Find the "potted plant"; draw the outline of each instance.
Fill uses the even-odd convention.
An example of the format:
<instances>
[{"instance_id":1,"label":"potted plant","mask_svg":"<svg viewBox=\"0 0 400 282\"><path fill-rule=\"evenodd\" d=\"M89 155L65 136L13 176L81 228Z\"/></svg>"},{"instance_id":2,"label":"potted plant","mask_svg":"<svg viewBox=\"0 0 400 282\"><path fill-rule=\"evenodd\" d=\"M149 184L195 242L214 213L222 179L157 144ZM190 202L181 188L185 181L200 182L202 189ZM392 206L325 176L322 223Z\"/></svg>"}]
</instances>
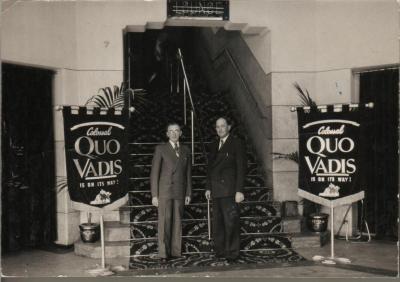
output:
<instances>
[{"instance_id":1,"label":"potted plant","mask_svg":"<svg viewBox=\"0 0 400 282\"><path fill-rule=\"evenodd\" d=\"M310 231L319 233L320 232L324 232L327 230L328 222L329 215L325 213L322 213L318 211L319 212L309 214L307 217L307 226Z\"/></svg>"},{"instance_id":2,"label":"potted plant","mask_svg":"<svg viewBox=\"0 0 400 282\"><path fill-rule=\"evenodd\" d=\"M316 204L308 200L303 198L298 203L298 210L299 214L307 218L307 226L310 231L317 232L322 232L326 231L327 227L328 219L329 214L321 213L319 210L319 206ZM310 96L307 89L303 90L301 86L296 82L292 85L297 89L302 105L312 107L316 107L316 104ZM299 151L295 151L290 153L281 153L273 152L274 158L277 159L284 159L292 161L299 164Z\"/></svg>"},{"instance_id":3,"label":"potted plant","mask_svg":"<svg viewBox=\"0 0 400 282\"><path fill-rule=\"evenodd\" d=\"M79 225L80 233L81 240L85 243L93 243L100 239L100 227L99 223L92 223L91 220L91 214L89 211L87 214L87 223L83 223Z\"/></svg>"}]
</instances>

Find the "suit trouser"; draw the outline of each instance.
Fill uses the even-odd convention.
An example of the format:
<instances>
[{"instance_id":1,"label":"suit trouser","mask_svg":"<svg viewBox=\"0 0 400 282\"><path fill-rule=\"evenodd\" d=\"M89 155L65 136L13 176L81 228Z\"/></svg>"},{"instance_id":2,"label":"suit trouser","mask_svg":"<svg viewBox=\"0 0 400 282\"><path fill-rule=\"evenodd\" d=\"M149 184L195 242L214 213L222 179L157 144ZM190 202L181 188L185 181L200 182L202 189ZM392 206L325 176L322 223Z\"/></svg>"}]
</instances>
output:
<instances>
[{"instance_id":1,"label":"suit trouser","mask_svg":"<svg viewBox=\"0 0 400 282\"><path fill-rule=\"evenodd\" d=\"M224 197L222 198L213 198L212 206L213 208L213 238L215 247L216 255L219 256L233 259L239 257L240 243L240 212L238 204L235 201L234 197Z\"/></svg>"},{"instance_id":2,"label":"suit trouser","mask_svg":"<svg viewBox=\"0 0 400 282\"><path fill-rule=\"evenodd\" d=\"M160 258L166 258L170 256L181 256L182 231L182 227L181 220L183 216L184 204L184 200L171 199L167 199L159 198L158 215L158 254Z\"/></svg>"}]
</instances>

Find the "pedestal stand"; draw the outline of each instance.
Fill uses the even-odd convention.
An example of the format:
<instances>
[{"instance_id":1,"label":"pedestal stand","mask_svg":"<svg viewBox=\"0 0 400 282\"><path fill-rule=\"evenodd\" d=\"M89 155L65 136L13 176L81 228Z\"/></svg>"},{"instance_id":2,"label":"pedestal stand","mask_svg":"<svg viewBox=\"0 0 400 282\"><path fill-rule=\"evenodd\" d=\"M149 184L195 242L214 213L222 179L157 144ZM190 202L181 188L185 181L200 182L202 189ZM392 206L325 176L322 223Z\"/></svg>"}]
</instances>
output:
<instances>
[{"instance_id":1,"label":"pedestal stand","mask_svg":"<svg viewBox=\"0 0 400 282\"><path fill-rule=\"evenodd\" d=\"M331 243L331 253L330 257L326 257L318 255L313 256L313 261L319 261L324 264L331 264L342 263L346 264L351 263L350 259L346 258L336 258L334 252L334 207L353 203L363 199L364 197L364 191L358 193L353 195L334 200L329 200L315 195L303 190L299 189L299 196L307 199L313 202L326 206L330 207L330 217L331 225L330 223Z\"/></svg>"},{"instance_id":2,"label":"pedestal stand","mask_svg":"<svg viewBox=\"0 0 400 282\"><path fill-rule=\"evenodd\" d=\"M315 261L319 261L324 264L331 264L341 263L346 264L351 263L350 259L346 258L336 258L334 254L334 234L333 230L334 226L333 222L334 216L334 208L332 205L330 209L331 225L331 256L329 257L325 257L317 255L313 256L312 260L313 259Z\"/></svg>"},{"instance_id":3,"label":"pedestal stand","mask_svg":"<svg viewBox=\"0 0 400 282\"><path fill-rule=\"evenodd\" d=\"M87 270L88 273L94 276L109 276L115 274L108 268L110 267L106 267L105 262L105 254L104 225L103 215L101 215L100 218L100 223L101 243L101 250L102 248L101 255L101 267L95 268L96 269Z\"/></svg>"}]
</instances>

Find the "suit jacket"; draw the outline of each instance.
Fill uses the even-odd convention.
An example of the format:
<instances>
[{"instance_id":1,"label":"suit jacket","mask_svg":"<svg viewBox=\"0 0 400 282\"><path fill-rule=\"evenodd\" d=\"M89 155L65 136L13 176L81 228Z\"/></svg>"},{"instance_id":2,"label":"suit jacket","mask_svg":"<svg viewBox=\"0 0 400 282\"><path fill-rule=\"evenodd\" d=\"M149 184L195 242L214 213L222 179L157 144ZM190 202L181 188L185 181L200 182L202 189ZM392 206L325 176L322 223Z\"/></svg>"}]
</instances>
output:
<instances>
[{"instance_id":1,"label":"suit jacket","mask_svg":"<svg viewBox=\"0 0 400 282\"><path fill-rule=\"evenodd\" d=\"M179 151L179 157L177 157L175 151L169 141L167 143L156 146L152 162L152 166L150 180L152 198L153 197L168 199L184 199L185 195L191 197L192 184L191 183L191 156L189 148L187 146L180 144Z\"/></svg>"},{"instance_id":2,"label":"suit jacket","mask_svg":"<svg viewBox=\"0 0 400 282\"><path fill-rule=\"evenodd\" d=\"M246 158L244 145L241 140L231 135L230 134L219 151L218 149L219 145L219 140L211 143L209 150L209 162L207 176L207 189L211 190L211 194L214 198L234 196L238 192L242 192L243 188L246 168Z\"/></svg>"}]
</instances>

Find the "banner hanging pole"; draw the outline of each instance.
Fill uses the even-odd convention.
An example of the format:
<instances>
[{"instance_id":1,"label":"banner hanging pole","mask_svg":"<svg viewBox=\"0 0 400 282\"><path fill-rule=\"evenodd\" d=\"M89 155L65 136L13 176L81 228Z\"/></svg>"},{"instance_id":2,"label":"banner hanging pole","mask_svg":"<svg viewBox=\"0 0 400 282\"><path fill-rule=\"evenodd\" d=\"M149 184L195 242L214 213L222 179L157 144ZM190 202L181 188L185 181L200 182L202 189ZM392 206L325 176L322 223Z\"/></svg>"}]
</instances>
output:
<instances>
[{"instance_id":1,"label":"banner hanging pole","mask_svg":"<svg viewBox=\"0 0 400 282\"><path fill-rule=\"evenodd\" d=\"M101 266L104 270L105 266L105 250L104 233L104 224L103 215L101 215L100 218L100 223L101 239L102 258L101 262Z\"/></svg>"},{"instance_id":2,"label":"banner hanging pole","mask_svg":"<svg viewBox=\"0 0 400 282\"><path fill-rule=\"evenodd\" d=\"M94 276L108 276L113 274L115 273L108 268L106 268L105 261L105 249L104 230L104 224L103 213L101 213L100 218L100 226L101 254L101 266L98 268L93 269L86 271L90 274Z\"/></svg>"},{"instance_id":3,"label":"banner hanging pole","mask_svg":"<svg viewBox=\"0 0 400 282\"><path fill-rule=\"evenodd\" d=\"M331 239L331 259L332 259L336 258L334 256L334 222L333 224L334 220L334 208L332 204L331 206L331 210L330 212L331 216L330 220L331 218L331 237L330 235Z\"/></svg>"},{"instance_id":4,"label":"banner hanging pole","mask_svg":"<svg viewBox=\"0 0 400 282\"><path fill-rule=\"evenodd\" d=\"M208 228L208 239L211 240L211 233L210 218L210 201L211 200L207 199L207 212Z\"/></svg>"},{"instance_id":5,"label":"banner hanging pole","mask_svg":"<svg viewBox=\"0 0 400 282\"><path fill-rule=\"evenodd\" d=\"M298 108L302 108L305 110L309 110L312 108L309 106L291 106L290 109L291 112L295 112L297 109ZM369 102L369 103L364 104L365 107L370 109L374 108L374 104L373 102ZM326 109L327 107L327 105L319 105L318 104L317 109L321 110L322 109ZM355 108L359 107L360 104L348 104L350 108ZM345 104L333 104L334 107L341 107Z\"/></svg>"},{"instance_id":6,"label":"banner hanging pole","mask_svg":"<svg viewBox=\"0 0 400 282\"><path fill-rule=\"evenodd\" d=\"M98 108L105 111L109 110L111 108L99 107L85 106L86 108L91 109ZM58 105L54 106L54 108L56 111L60 111L63 110L64 106L62 105ZM70 105L71 109L78 109L83 106L78 106ZM131 113L135 111L135 108L133 107L129 107L129 112L131 112ZM120 107L118 108L113 108L116 110L121 110L124 108Z\"/></svg>"}]
</instances>

